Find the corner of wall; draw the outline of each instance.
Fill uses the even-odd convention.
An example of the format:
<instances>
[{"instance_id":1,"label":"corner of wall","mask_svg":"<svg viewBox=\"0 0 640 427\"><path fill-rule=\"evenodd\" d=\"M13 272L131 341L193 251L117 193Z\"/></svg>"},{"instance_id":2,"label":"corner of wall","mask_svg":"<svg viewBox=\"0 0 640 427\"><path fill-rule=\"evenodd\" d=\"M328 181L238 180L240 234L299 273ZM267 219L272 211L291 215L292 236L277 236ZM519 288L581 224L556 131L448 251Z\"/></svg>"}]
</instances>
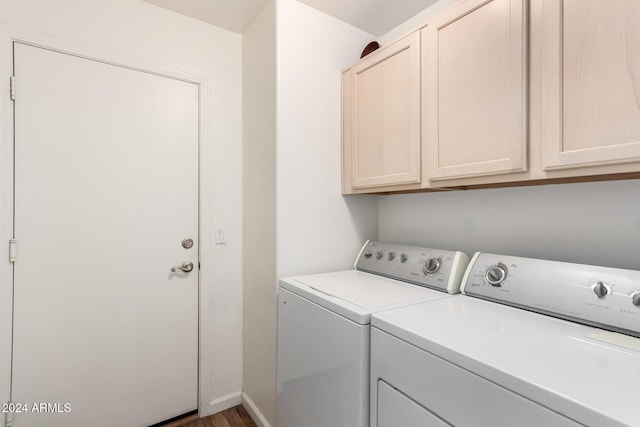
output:
<instances>
[{"instance_id":1,"label":"corner of wall","mask_svg":"<svg viewBox=\"0 0 640 427\"><path fill-rule=\"evenodd\" d=\"M268 427L275 426L275 424L270 424L264 416L257 406L253 401L246 393L242 393L241 401L243 406L247 411L251 417L258 427Z\"/></svg>"},{"instance_id":2,"label":"corner of wall","mask_svg":"<svg viewBox=\"0 0 640 427\"><path fill-rule=\"evenodd\" d=\"M263 9L243 34L243 203L243 328L243 403L259 425L275 425L276 412L275 381L276 350L275 346L276 328L276 307L275 303L276 285L276 217L276 165L275 161L276 141L276 41L275 14L276 0L271 0Z\"/></svg>"}]
</instances>

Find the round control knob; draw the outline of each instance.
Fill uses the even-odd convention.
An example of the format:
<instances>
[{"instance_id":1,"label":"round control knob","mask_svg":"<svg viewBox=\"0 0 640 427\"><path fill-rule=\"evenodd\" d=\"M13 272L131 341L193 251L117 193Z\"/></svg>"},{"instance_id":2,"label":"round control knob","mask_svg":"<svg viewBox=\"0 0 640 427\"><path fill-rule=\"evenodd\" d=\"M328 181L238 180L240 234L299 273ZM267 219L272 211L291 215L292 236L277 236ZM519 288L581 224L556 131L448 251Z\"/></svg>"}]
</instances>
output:
<instances>
[{"instance_id":1,"label":"round control knob","mask_svg":"<svg viewBox=\"0 0 640 427\"><path fill-rule=\"evenodd\" d=\"M442 262L440 258L429 258L425 263L423 269L423 271L425 275L429 274L433 274L435 273L440 269Z\"/></svg>"},{"instance_id":2,"label":"round control knob","mask_svg":"<svg viewBox=\"0 0 640 427\"><path fill-rule=\"evenodd\" d=\"M388 260L391 261L395 258L395 253L393 252L389 252L388 255Z\"/></svg>"},{"instance_id":3,"label":"round control knob","mask_svg":"<svg viewBox=\"0 0 640 427\"><path fill-rule=\"evenodd\" d=\"M605 283L600 281L601 282L597 282L593 287L593 291L599 299L605 298L604 297L609 294L610 289L609 288Z\"/></svg>"},{"instance_id":4,"label":"round control knob","mask_svg":"<svg viewBox=\"0 0 640 427\"><path fill-rule=\"evenodd\" d=\"M635 293L631 295L633 305L640 308L640 292L635 292Z\"/></svg>"},{"instance_id":5,"label":"round control knob","mask_svg":"<svg viewBox=\"0 0 640 427\"><path fill-rule=\"evenodd\" d=\"M405 263L408 259L408 258L407 254L402 253L400 257L401 263Z\"/></svg>"},{"instance_id":6,"label":"round control knob","mask_svg":"<svg viewBox=\"0 0 640 427\"><path fill-rule=\"evenodd\" d=\"M378 251L376 254L376 259L378 260L382 259L383 256L383 252L382 251Z\"/></svg>"},{"instance_id":7,"label":"round control knob","mask_svg":"<svg viewBox=\"0 0 640 427\"><path fill-rule=\"evenodd\" d=\"M371 258L372 254L371 251L367 251L364 253L364 257L367 259Z\"/></svg>"},{"instance_id":8,"label":"round control knob","mask_svg":"<svg viewBox=\"0 0 640 427\"><path fill-rule=\"evenodd\" d=\"M486 270L484 275L485 279L490 285L498 287L503 283L507 276L507 268L503 263L499 263L490 267Z\"/></svg>"}]
</instances>

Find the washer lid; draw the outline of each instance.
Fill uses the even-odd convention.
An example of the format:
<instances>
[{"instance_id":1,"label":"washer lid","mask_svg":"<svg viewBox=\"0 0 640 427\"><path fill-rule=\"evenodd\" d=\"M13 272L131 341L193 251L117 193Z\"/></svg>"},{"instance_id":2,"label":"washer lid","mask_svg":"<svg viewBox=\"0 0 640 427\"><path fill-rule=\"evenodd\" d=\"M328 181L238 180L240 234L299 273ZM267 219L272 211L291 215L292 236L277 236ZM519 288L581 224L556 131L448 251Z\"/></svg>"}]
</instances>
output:
<instances>
[{"instance_id":1,"label":"washer lid","mask_svg":"<svg viewBox=\"0 0 640 427\"><path fill-rule=\"evenodd\" d=\"M640 426L640 418L637 410L640 399L640 339L607 331L475 298L460 296L424 304L418 304L373 315L372 326L376 327L529 399L585 425L614 426Z\"/></svg>"},{"instance_id":2,"label":"washer lid","mask_svg":"<svg viewBox=\"0 0 640 427\"><path fill-rule=\"evenodd\" d=\"M281 279L280 286L287 289L345 317L360 324L369 324L371 313L420 302L447 297L446 293L428 289L418 286L364 272L351 270L347 271L287 278Z\"/></svg>"}]
</instances>

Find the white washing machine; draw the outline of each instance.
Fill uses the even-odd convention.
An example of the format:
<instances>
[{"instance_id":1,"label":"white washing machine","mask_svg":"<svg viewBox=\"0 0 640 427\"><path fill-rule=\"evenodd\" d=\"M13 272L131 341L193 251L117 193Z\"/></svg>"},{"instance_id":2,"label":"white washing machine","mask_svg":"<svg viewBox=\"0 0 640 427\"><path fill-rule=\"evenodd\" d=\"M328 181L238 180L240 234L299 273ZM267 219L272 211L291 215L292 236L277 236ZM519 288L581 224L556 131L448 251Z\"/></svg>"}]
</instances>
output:
<instances>
[{"instance_id":1,"label":"white washing machine","mask_svg":"<svg viewBox=\"0 0 640 427\"><path fill-rule=\"evenodd\" d=\"M459 292L460 283L469 259L464 253L375 242L367 242L358 255L354 270L281 279L278 297L278 361L277 376L278 398L278 427L369 427L369 399L370 321L372 313L407 305L446 298L451 294Z\"/></svg>"},{"instance_id":2,"label":"white washing machine","mask_svg":"<svg viewBox=\"0 0 640 427\"><path fill-rule=\"evenodd\" d=\"M640 272L634 271L478 253L469 264L462 286L464 295L375 314L372 318L371 399L371 427L423 426L497 427L530 426L640 426Z\"/></svg>"}]
</instances>

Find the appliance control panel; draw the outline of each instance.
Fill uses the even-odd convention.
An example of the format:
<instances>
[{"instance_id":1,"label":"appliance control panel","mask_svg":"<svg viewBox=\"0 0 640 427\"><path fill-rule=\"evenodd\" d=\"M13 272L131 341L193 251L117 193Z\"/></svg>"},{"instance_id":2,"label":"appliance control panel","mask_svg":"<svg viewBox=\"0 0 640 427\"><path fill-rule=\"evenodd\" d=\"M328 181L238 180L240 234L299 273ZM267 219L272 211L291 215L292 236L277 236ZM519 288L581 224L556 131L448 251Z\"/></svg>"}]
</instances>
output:
<instances>
[{"instance_id":1,"label":"appliance control panel","mask_svg":"<svg viewBox=\"0 0 640 427\"><path fill-rule=\"evenodd\" d=\"M462 252L425 248L387 243L367 241L361 250L355 265L357 270L371 273L410 283L451 293L459 293L462 278L468 264L469 258Z\"/></svg>"},{"instance_id":2,"label":"appliance control panel","mask_svg":"<svg viewBox=\"0 0 640 427\"><path fill-rule=\"evenodd\" d=\"M640 337L640 271L628 270L527 258L481 253L476 253L470 263L462 283L462 292L467 295L494 301L554 316Z\"/></svg>"}]
</instances>

